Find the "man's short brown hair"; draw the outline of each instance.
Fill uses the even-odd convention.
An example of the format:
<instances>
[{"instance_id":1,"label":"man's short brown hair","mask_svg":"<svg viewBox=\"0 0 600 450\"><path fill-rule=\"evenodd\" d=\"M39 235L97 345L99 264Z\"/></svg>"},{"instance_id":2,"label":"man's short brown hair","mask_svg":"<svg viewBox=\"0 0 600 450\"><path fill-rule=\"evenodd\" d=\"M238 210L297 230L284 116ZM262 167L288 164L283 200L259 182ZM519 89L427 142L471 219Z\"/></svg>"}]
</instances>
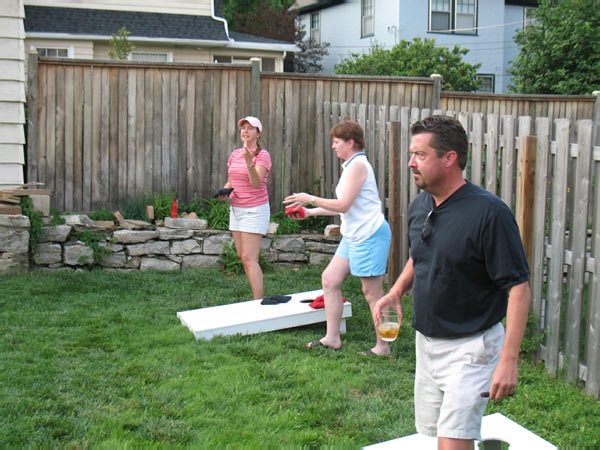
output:
<instances>
[{"instance_id":1,"label":"man's short brown hair","mask_svg":"<svg viewBox=\"0 0 600 450\"><path fill-rule=\"evenodd\" d=\"M455 118L448 116L436 115L438 116L431 116L416 122L411 127L411 132L413 136L418 134L427 133L433 133L428 144L437 151L438 158L450 151L456 151L458 163L461 170L465 169L467 163L468 153L468 140L466 132L461 123Z\"/></svg>"}]
</instances>

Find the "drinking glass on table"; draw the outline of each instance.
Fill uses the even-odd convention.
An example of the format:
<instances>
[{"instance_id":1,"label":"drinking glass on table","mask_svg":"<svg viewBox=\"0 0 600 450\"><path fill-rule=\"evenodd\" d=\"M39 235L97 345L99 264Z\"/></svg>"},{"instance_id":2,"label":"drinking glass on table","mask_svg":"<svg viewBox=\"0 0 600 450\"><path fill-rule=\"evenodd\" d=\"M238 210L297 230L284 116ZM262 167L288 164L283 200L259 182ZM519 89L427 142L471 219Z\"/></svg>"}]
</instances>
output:
<instances>
[{"instance_id":1,"label":"drinking glass on table","mask_svg":"<svg viewBox=\"0 0 600 450\"><path fill-rule=\"evenodd\" d=\"M399 331L400 324L398 318L397 312L392 309L388 309L387 311L383 311L379 320L377 327L380 335L383 340L389 342L395 341L398 335Z\"/></svg>"}]
</instances>

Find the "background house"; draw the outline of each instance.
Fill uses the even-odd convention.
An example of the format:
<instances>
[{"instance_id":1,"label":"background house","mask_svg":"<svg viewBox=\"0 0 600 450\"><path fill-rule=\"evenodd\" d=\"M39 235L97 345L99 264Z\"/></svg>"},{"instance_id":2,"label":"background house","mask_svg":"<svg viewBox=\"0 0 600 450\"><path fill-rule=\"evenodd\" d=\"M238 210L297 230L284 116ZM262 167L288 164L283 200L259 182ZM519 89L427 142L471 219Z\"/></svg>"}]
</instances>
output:
<instances>
[{"instance_id":1,"label":"background house","mask_svg":"<svg viewBox=\"0 0 600 450\"><path fill-rule=\"evenodd\" d=\"M226 20L221 17L221 0L215 0L60 0L24 0L25 10L25 33L27 50L37 50L41 56L90 59L108 59L111 48L109 42L110 36L124 26L130 33L129 40L135 47L129 58L137 61L197 63L227 63L248 62L251 57L261 58L261 70L283 72L283 60L287 52L292 52L297 47L292 43L229 31Z\"/></svg>"},{"instance_id":2,"label":"background house","mask_svg":"<svg viewBox=\"0 0 600 450\"><path fill-rule=\"evenodd\" d=\"M324 72L333 72L335 64L340 62L352 52L359 53L365 52L375 44L390 48L401 40L411 40L416 37L435 39L436 45L451 47L458 45L469 49L469 53L463 59L470 64L481 63L479 70L482 81L481 92L504 93L510 83L509 66L518 54L518 48L513 39L516 32L526 26L528 9L537 6L537 0L424 0L418 1L402 0L298 0L294 7L298 10L301 22L313 38L320 42L330 42L329 55L322 60Z\"/></svg>"}]
</instances>

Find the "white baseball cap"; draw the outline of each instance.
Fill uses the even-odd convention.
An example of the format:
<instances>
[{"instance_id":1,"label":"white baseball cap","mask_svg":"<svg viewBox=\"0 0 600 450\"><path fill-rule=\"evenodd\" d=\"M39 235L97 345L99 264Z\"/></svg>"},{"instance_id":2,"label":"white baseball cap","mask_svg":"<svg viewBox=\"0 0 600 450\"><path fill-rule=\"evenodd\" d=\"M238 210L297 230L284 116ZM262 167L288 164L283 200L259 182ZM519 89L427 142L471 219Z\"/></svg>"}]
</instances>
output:
<instances>
[{"instance_id":1,"label":"white baseball cap","mask_svg":"<svg viewBox=\"0 0 600 450\"><path fill-rule=\"evenodd\" d=\"M258 129L259 132L262 133L262 125L259 119L253 116L248 116L244 118L243 118L238 121L238 126L241 127L244 122L248 123L252 126Z\"/></svg>"}]
</instances>

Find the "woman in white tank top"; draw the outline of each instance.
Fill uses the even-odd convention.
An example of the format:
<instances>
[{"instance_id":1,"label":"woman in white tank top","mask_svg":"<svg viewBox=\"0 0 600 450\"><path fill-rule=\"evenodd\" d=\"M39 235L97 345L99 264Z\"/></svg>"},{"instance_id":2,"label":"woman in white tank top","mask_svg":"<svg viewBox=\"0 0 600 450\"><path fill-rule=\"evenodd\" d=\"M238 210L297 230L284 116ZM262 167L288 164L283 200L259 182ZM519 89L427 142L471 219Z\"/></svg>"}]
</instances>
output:
<instances>
[{"instance_id":1,"label":"woman in white tank top","mask_svg":"<svg viewBox=\"0 0 600 450\"><path fill-rule=\"evenodd\" d=\"M383 280L387 267L387 261L391 237L389 226L384 217L373 170L363 151L365 143L363 130L357 122L345 121L333 127L330 132L332 148L343 162L342 166L343 170L336 188L336 199L327 199L304 193L297 193L286 197L283 203L299 207L310 204L316 208L303 208L289 216L296 219L320 215L339 215L341 219L341 233L343 237L334 256L322 275L327 324L327 332L323 338L308 343L307 347L312 348L323 346L338 350L342 346L340 329L343 307L341 287L343 282L350 274L360 277L363 293L372 311L377 300L383 296ZM381 339L374 321L374 328L376 335L376 345L361 354L390 355L389 344Z\"/></svg>"}]
</instances>

